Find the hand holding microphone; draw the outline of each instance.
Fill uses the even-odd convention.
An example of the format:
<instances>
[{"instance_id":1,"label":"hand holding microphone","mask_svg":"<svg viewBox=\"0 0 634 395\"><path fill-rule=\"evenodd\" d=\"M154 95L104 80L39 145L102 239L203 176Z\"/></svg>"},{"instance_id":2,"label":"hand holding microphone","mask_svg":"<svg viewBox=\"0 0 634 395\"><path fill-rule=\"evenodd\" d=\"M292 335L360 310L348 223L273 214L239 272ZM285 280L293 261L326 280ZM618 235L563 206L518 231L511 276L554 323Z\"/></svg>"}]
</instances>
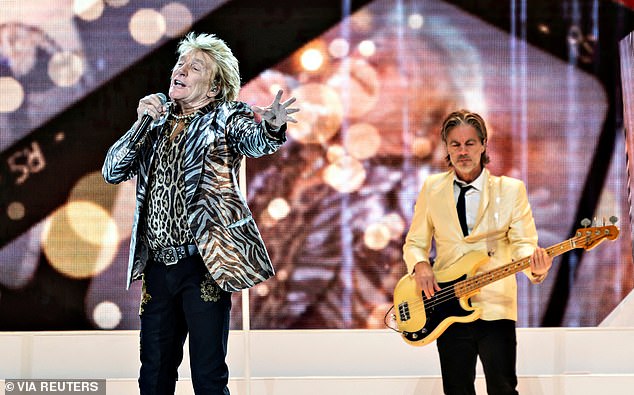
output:
<instances>
[{"instance_id":1,"label":"hand holding microphone","mask_svg":"<svg viewBox=\"0 0 634 395\"><path fill-rule=\"evenodd\" d=\"M137 113L138 117L137 122L138 125L137 130L144 130L150 124L152 120L159 118L167 109L167 97L162 93L155 93L147 96L141 99L137 108Z\"/></svg>"},{"instance_id":2,"label":"hand holding microphone","mask_svg":"<svg viewBox=\"0 0 634 395\"><path fill-rule=\"evenodd\" d=\"M135 125L137 125L128 145L131 148L138 145L145 135L148 128L152 121L158 118L168 110L167 97L162 93L155 93L157 94L152 94L145 97L140 100L137 109L138 118Z\"/></svg>"}]
</instances>

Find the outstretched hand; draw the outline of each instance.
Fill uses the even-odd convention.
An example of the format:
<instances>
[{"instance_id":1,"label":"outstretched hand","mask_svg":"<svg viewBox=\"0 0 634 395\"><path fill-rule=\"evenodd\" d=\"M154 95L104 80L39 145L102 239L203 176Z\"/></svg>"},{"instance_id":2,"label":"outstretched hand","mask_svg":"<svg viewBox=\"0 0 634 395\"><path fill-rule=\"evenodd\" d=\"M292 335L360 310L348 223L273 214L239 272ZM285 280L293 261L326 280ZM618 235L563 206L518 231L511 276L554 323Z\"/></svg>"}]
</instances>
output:
<instances>
[{"instance_id":1,"label":"outstretched hand","mask_svg":"<svg viewBox=\"0 0 634 395\"><path fill-rule=\"evenodd\" d=\"M279 128L289 121L294 123L298 122L290 115L299 111L301 111L297 108L287 108L297 100L293 97L281 103L279 103L283 94L283 90L279 90L272 104L264 108L256 106L251 107L254 112L260 115L262 119L275 129Z\"/></svg>"}]
</instances>

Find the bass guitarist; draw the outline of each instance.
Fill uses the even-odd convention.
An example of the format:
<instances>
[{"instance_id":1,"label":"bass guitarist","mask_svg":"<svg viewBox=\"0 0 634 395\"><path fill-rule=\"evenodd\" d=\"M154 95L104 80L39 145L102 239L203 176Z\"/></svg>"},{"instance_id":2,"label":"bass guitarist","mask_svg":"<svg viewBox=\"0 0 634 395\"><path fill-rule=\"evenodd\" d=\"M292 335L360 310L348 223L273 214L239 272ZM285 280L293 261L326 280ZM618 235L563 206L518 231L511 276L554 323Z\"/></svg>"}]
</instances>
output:
<instances>
[{"instance_id":1,"label":"bass guitarist","mask_svg":"<svg viewBox=\"0 0 634 395\"><path fill-rule=\"evenodd\" d=\"M487 132L484 120L477 114L464 110L450 113L442 124L441 137L447 151L448 172L428 176L417 199L412 221L403 249L408 272L415 278L416 285L428 299L441 290L436 274L449 270L462 257L473 250L489 254L490 259L478 269L478 273L489 271L506 263L532 255L529 269L524 272L534 284L543 282L553 262L544 249L537 246L537 232L524 183L518 179L492 176L484 166L490 161L486 151ZM471 299L472 305L482 310L479 319L472 322L451 324L437 339L444 391L447 395L475 394L476 361L479 356L483 366L488 395L504 395L517 394L516 354L517 293L515 276L510 276L486 286ZM430 258L433 238L437 257L432 265Z\"/></svg>"}]
</instances>

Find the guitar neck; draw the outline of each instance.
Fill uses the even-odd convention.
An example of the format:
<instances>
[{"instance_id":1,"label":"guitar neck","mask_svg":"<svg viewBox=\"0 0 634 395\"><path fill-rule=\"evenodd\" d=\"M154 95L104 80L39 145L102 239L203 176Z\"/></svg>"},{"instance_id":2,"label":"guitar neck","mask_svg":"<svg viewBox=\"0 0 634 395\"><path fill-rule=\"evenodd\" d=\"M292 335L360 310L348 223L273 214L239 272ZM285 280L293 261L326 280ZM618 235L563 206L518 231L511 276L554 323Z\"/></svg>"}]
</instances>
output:
<instances>
[{"instance_id":1,"label":"guitar neck","mask_svg":"<svg viewBox=\"0 0 634 395\"><path fill-rule=\"evenodd\" d=\"M459 282L454 285L456 295L460 297L471 294L485 286L530 267L531 257L529 256L505 265L488 272L480 274ZM552 246L546 249L547 254L551 257L555 257L578 247L575 242L576 238L572 238Z\"/></svg>"}]
</instances>

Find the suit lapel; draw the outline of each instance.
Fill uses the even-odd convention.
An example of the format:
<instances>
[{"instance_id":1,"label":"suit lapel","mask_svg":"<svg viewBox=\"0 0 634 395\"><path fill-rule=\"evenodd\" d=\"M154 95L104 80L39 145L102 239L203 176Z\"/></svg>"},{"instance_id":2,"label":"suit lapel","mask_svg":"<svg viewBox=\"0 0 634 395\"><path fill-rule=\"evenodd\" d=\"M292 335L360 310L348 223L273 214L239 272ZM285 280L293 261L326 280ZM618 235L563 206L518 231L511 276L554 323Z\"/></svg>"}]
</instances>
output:
<instances>
[{"instance_id":1,"label":"suit lapel","mask_svg":"<svg viewBox=\"0 0 634 395\"><path fill-rule=\"evenodd\" d=\"M484 219L484 216L488 208L491 197L492 192L492 188L491 184L493 180L489 173L487 169L483 169L484 174L484 178L483 183L478 211L473 229L476 230Z\"/></svg>"},{"instance_id":2,"label":"suit lapel","mask_svg":"<svg viewBox=\"0 0 634 395\"><path fill-rule=\"evenodd\" d=\"M200 123L206 117L200 117L192 122L187 131L185 146L184 161L184 169L185 185L186 203L191 204L202 175L205 156L209 145L213 140L213 134L208 124L201 127Z\"/></svg>"},{"instance_id":3,"label":"suit lapel","mask_svg":"<svg viewBox=\"0 0 634 395\"><path fill-rule=\"evenodd\" d=\"M455 176L453 171L448 172L445 180L439 187L437 196L438 200L437 207L444 207L443 212L448 214L446 215L450 217L448 224L453 224L452 228L456 227L461 235L462 233L457 212L456 203L454 195L454 180Z\"/></svg>"}]
</instances>

